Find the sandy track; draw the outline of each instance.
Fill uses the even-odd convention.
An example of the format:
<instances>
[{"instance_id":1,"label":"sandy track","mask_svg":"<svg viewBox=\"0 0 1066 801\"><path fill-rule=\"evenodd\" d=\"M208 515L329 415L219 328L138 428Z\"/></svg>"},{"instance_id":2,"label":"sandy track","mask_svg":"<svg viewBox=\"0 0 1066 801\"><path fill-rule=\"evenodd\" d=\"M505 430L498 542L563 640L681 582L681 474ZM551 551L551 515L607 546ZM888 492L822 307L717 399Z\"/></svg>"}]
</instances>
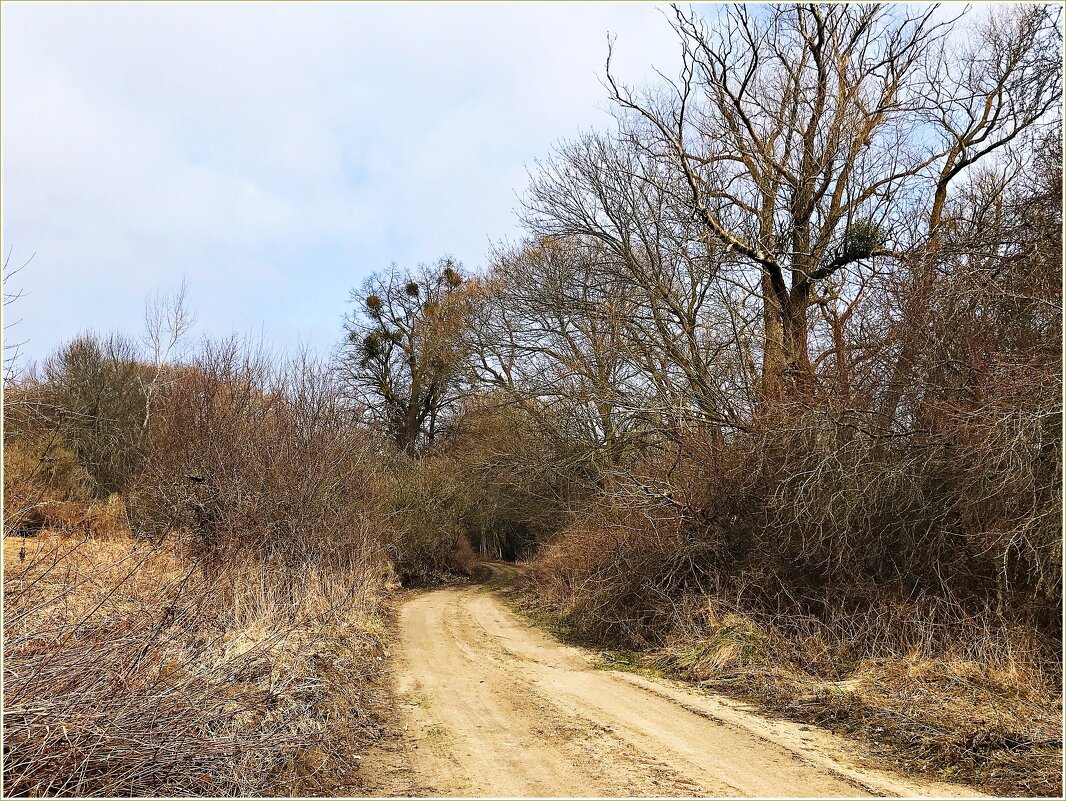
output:
<instances>
[{"instance_id":1,"label":"sandy track","mask_svg":"<svg viewBox=\"0 0 1066 801\"><path fill-rule=\"evenodd\" d=\"M393 654L398 730L364 758L363 778L373 795L528 797L533 796L717 796L850 797L880 795L907 796L976 796L969 788L910 780L859 766L848 744L824 732L787 722L767 720L732 702L671 682L597 668L590 654L563 644L526 624L485 587L447 588L415 596L399 612L399 638Z\"/></svg>"}]
</instances>

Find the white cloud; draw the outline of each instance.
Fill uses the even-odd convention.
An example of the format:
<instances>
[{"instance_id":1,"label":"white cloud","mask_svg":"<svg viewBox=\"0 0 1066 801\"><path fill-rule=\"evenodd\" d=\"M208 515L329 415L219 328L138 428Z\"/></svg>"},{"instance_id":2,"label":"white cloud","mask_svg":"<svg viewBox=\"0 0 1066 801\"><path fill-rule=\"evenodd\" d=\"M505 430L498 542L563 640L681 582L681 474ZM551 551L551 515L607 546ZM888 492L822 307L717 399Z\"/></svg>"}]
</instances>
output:
<instances>
[{"instance_id":1,"label":"white cloud","mask_svg":"<svg viewBox=\"0 0 1066 801\"><path fill-rule=\"evenodd\" d=\"M21 331L36 358L85 327L137 329L144 295L187 274L205 331L262 330L279 346L303 340L324 351L336 340L349 288L390 262L411 263L450 253L477 267L493 239L515 234L515 194L523 189L526 165L546 155L553 141L609 122L601 80L608 32L618 35L619 71L639 83L675 61L673 35L654 5L566 4L31 4L3 7L3 235L16 260L36 250L35 263L19 277L31 294L20 302Z\"/></svg>"}]
</instances>

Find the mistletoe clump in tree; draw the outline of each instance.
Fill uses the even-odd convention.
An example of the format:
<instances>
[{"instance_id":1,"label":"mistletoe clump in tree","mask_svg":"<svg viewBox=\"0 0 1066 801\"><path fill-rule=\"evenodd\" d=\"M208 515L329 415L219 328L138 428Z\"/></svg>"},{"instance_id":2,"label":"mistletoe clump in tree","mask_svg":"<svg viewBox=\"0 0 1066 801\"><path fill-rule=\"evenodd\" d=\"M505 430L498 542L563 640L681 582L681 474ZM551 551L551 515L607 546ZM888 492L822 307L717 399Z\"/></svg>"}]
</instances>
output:
<instances>
[{"instance_id":1,"label":"mistletoe clump in tree","mask_svg":"<svg viewBox=\"0 0 1066 801\"><path fill-rule=\"evenodd\" d=\"M370 276L359 291L352 291L354 309L346 320L347 340L342 367L348 384L371 420L389 435L399 448L413 457L424 451L434 440L452 412L465 385L467 346L463 333L468 314L464 279L461 266L447 257L430 266L423 265L414 271L403 271L394 264L387 271Z\"/></svg>"}]
</instances>

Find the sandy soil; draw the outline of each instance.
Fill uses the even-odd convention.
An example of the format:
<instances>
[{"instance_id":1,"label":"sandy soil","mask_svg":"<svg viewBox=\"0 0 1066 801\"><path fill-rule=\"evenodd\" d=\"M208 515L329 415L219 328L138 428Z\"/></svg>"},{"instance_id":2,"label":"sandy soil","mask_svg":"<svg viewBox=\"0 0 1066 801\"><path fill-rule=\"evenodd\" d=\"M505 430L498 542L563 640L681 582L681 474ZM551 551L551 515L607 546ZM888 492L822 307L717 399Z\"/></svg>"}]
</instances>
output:
<instances>
[{"instance_id":1,"label":"sandy soil","mask_svg":"<svg viewBox=\"0 0 1066 801\"><path fill-rule=\"evenodd\" d=\"M413 596L400 611L398 640L392 657L397 705L397 730L364 758L362 777L372 795L393 796L585 797L589 796L844 797L875 796L981 797L969 788L908 779L860 765L859 748L827 733L789 722L768 720L737 703L678 683L600 668L596 655L561 643L529 625L506 607L492 587L448 588Z\"/></svg>"}]
</instances>

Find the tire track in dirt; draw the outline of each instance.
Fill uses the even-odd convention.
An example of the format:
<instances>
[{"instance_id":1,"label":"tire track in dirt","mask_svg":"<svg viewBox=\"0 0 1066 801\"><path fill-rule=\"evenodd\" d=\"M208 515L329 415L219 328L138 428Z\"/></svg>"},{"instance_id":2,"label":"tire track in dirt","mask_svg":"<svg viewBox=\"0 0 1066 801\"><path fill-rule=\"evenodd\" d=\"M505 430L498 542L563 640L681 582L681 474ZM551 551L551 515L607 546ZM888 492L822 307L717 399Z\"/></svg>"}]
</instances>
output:
<instances>
[{"instance_id":1,"label":"tire track in dirt","mask_svg":"<svg viewBox=\"0 0 1066 801\"><path fill-rule=\"evenodd\" d=\"M362 779L371 794L391 796L592 797L632 796L821 797L893 796L978 797L970 788L903 778L884 771L860 767L853 748L837 737L788 722L768 720L745 709L739 704L669 681L598 669L593 658L581 649L564 645L526 624L503 604L497 594L482 586L438 590L414 596L400 610L393 665L397 728L363 759Z\"/></svg>"}]
</instances>

